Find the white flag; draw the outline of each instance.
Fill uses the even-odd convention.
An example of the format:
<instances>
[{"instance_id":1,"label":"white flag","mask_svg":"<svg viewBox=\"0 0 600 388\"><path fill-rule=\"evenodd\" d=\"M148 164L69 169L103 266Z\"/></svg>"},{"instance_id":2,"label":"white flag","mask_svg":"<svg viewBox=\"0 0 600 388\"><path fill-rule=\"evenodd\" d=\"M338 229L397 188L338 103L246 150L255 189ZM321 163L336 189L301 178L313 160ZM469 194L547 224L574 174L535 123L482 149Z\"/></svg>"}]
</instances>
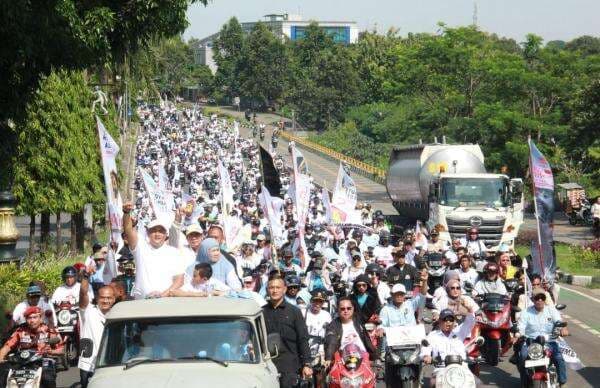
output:
<instances>
[{"instance_id":1,"label":"white flag","mask_svg":"<svg viewBox=\"0 0 600 388\"><path fill-rule=\"evenodd\" d=\"M237 235L241 226L230 214L234 207L234 202L233 197L234 191L231 182L229 173L220 160L218 161L218 171L221 187L221 199L222 219L226 241L228 248L232 248Z\"/></svg>"},{"instance_id":2,"label":"white flag","mask_svg":"<svg viewBox=\"0 0 600 388\"><path fill-rule=\"evenodd\" d=\"M326 223L330 223L332 218L332 214L330 201L329 194L328 190L324 187L322 189L322 203L325 213L325 221Z\"/></svg>"},{"instance_id":3,"label":"white flag","mask_svg":"<svg viewBox=\"0 0 600 388\"><path fill-rule=\"evenodd\" d=\"M107 202L107 214L111 231L111 240L118 244L121 242L122 220L123 215L122 210L123 205L121 196L118 190L118 176L116 164L116 158L120 148L110 135L103 124L96 115L103 170Z\"/></svg>"},{"instance_id":4,"label":"white flag","mask_svg":"<svg viewBox=\"0 0 600 388\"><path fill-rule=\"evenodd\" d=\"M143 179L144 184L149 197L150 203L155 215L155 218L171 222L174 215L171 209L168 205L165 195L164 191L160 190L158 186L154 180L147 172L142 170L141 172Z\"/></svg>"},{"instance_id":5,"label":"white flag","mask_svg":"<svg viewBox=\"0 0 600 388\"><path fill-rule=\"evenodd\" d=\"M334 223L345 223L356 219L360 220L360 214L356 214L357 192L355 183L340 163L335 187L333 193L331 205L332 211L332 216Z\"/></svg>"},{"instance_id":6,"label":"white flag","mask_svg":"<svg viewBox=\"0 0 600 388\"><path fill-rule=\"evenodd\" d=\"M260 193L258 196L259 202L263 211L267 218L271 229L271 241L275 242L283 237L283 226L281 222L282 209L285 202L280 198L271 196L267 188L263 185Z\"/></svg>"}]
</instances>

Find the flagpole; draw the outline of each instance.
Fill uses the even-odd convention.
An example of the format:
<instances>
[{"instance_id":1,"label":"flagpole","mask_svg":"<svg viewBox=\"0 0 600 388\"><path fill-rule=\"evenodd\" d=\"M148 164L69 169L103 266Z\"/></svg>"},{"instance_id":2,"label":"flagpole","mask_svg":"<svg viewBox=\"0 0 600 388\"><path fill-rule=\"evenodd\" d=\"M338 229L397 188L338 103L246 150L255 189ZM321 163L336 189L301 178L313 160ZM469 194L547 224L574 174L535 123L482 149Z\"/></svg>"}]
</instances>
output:
<instances>
[{"instance_id":1,"label":"flagpole","mask_svg":"<svg viewBox=\"0 0 600 388\"><path fill-rule=\"evenodd\" d=\"M540 223L537 205L536 194L535 182L533 174L532 166L532 162L531 155L532 155L531 148L531 136L528 136L528 143L530 152L529 155L529 168L530 176L532 184L533 195L534 207L534 212L536 220L536 224L538 241L538 258L540 265L542 278L545 279L545 270L543 260L542 248L540 228Z\"/></svg>"}]
</instances>

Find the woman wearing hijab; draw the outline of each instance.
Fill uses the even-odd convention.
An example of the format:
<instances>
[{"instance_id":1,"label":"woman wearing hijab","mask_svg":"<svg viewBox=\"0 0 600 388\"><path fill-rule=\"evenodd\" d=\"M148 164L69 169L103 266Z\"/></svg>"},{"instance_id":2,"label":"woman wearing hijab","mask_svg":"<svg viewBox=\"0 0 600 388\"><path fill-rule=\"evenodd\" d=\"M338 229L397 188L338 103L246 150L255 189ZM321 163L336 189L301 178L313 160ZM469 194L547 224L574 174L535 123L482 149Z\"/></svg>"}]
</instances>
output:
<instances>
[{"instance_id":1,"label":"woman wearing hijab","mask_svg":"<svg viewBox=\"0 0 600 388\"><path fill-rule=\"evenodd\" d=\"M221 281L234 290L241 290L242 286L240 281L236 274L235 267L221 254L219 243L214 238L208 238L203 240L199 248L196 260L196 263L209 263L213 271L213 277Z\"/></svg>"}]
</instances>

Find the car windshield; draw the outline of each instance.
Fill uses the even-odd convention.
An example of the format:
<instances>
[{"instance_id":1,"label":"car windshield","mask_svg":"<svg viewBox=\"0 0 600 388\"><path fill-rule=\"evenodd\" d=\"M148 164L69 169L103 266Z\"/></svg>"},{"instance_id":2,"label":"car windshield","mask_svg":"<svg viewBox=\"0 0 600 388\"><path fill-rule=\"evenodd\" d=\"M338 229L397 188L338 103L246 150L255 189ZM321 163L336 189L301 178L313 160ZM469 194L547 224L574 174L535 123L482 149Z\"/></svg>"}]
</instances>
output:
<instances>
[{"instance_id":1,"label":"car windshield","mask_svg":"<svg viewBox=\"0 0 600 388\"><path fill-rule=\"evenodd\" d=\"M440 204L447 206L476 206L499 207L504 207L508 206L508 183L506 179L500 178L444 178L441 183Z\"/></svg>"},{"instance_id":2,"label":"car windshield","mask_svg":"<svg viewBox=\"0 0 600 388\"><path fill-rule=\"evenodd\" d=\"M259 352L257 340L253 326L248 320L208 320L204 318L180 320L170 319L148 321L144 320L121 321L109 323L106 327L98 358L98 367L124 365L133 360L149 359L154 360L169 360L212 359L228 362L255 363Z\"/></svg>"}]
</instances>

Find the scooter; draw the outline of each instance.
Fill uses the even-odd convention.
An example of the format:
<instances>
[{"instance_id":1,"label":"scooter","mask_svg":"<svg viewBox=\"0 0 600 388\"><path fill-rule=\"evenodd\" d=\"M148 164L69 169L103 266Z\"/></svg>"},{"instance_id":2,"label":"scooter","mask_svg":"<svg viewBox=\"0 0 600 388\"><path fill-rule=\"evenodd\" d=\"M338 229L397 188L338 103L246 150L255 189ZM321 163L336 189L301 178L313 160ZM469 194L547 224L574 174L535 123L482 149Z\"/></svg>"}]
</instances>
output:
<instances>
[{"instance_id":1,"label":"scooter","mask_svg":"<svg viewBox=\"0 0 600 388\"><path fill-rule=\"evenodd\" d=\"M41 383L43 367L54 367L54 359L47 357L33 349L29 350L23 350L16 353L12 353L7 356L7 362L9 366L9 370L6 383L6 388L39 388ZM51 345L57 345L60 341L59 337L49 338L48 343Z\"/></svg>"},{"instance_id":2,"label":"scooter","mask_svg":"<svg viewBox=\"0 0 600 388\"><path fill-rule=\"evenodd\" d=\"M428 278L428 288L432 294L438 288L443 284L443 278L445 273L447 269L447 265L444 259L441 254L437 253L428 253L423 257L427 264ZM434 309L431 297L427 297L426 303L426 307L430 309Z\"/></svg>"},{"instance_id":3,"label":"scooter","mask_svg":"<svg viewBox=\"0 0 600 388\"><path fill-rule=\"evenodd\" d=\"M476 386L475 378L460 355L447 355L442 362L439 354L435 364L435 368L443 368L437 375L435 385L436 388L475 388Z\"/></svg>"},{"instance_id":4,"label":"scooter","mask_svg":"<svg viewBox=\"0 0 600 388\"><path fill-rule=\"evenodd\" d=\"M264 129L261 128L259 132L259 137L260 141L263 141L265 136L265 134Z\"/></svg>"},{"instance_id":5,"label":"scooter","mask_svg":"<svg viewBox=\"0 0 600 388\"><path fill-rule=\"evenodd\" d=\"M373 345L375 349L379 349L379 342L380 340L378 335L377 334L377 327L381 322L377 314L373 314L365 324L364 326Z\"/></svg>"},{"instance_id":6,"label":"scooter","mask_svg":"<svg viewBox=\"0 0 600 388\"><path fill-rule=\"evenodd\" d=\"M524 365L528 378L527 386L536 388L538 387L555 388L559 387L556 368L551 361L552 351L548 345L545 336L539 336L534 339L527 338L526 345L528 348L528 358L525 360ZM548 340L556 340L559 336L560 329L567 326L567 323L559 321L554 324L553 331Z\"/></svg>"},{"instance_id":7,"label":"scooter","mask_svg":"<svg viewBox=\"0 0 600 388\"><path fill-rule=\"evenodd\" d=\"M275 150L277 148L278 144L278 138L275 136L273 136L271 140L272 146Z\"/></svg>"},{"instance_id":8,"label":"scooter","mask_svg":"<svg viewBox=\"0 0 600 388\"><path fill-rule=\"evenodd\" d=\"M476 320L481 335L485 340L485 344L481 349L484 357L487 363L492 366L496 366L500 360L500 356L505 354L510 348L513 342L511 338L510 331L512 326L511 317L511 305L509 296L493 293L487 293L478 298L481 302L481 309L483 313L477 315Z\"/></svg>"},{"instance_id":9,"label":"scooter","mask_svg":"<svg viewBox=\"0 0 600 388\"><path fill-rule=\"evenodd\" d=\"M352 344L347 344L341 352L335 352L333 363L326 378L326 383L329 388L374 388L376 384L376 377L370 365L368 353L360 351L356 345Z\"/></svg>"},{"instance_id":10,"label":"scooter","mask_svg":"<svg viewBox=\"0 0 600 388\"><path fill-rule=\"evenodd\" d=\"M76 365L79 353L79 334L80 330L79 309L75 306L68 302L61 302L57 309L56 314L55 327L65 345L65 367Z\"/></svg>"},{"instance_id":11,"label":"scooter","mask_svg":"<svg viewBox=\"0 0 600 388\"><path fill-rule=\"evenodd\" d=\"M422 367L420 357L421 343L422 339L425 335L425 329L424 325L416 325L414 326L407 326L386 328L386 338L388 342L386 347L385 358L385 379L386 387L401 388L416 387L420 386Z\"/></svg>"}]
</instances>

